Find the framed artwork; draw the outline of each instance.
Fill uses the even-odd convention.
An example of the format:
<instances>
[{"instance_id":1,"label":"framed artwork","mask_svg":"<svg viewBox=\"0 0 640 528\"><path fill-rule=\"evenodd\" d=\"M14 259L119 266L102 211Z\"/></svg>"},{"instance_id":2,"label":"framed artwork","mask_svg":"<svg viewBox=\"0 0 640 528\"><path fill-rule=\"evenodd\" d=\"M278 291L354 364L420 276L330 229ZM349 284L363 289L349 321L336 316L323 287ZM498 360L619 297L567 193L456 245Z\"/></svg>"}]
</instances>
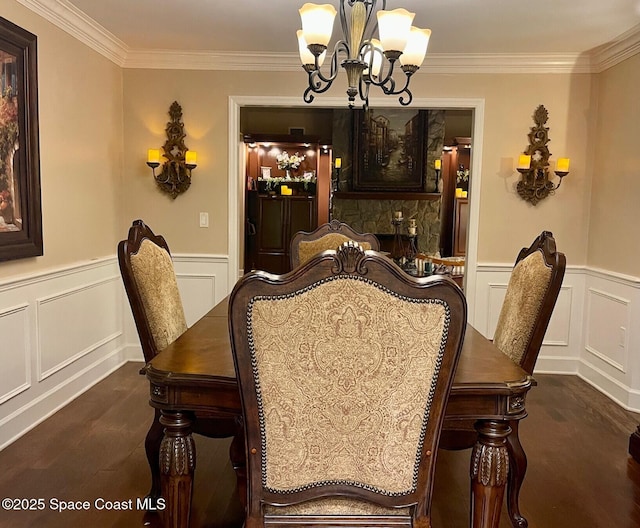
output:
<instances>
[{"instance_id":1,"label":"framed artwork","mask_svg":"<svg viewBox=\"0 0 640 528\"><path fill-rule=\"evenodd\" d=\"M0 261L43 255L40 177L38 115L36 36L0 17Z\"/></svg>"},{"instance_id":2,"label":"framed artwork","mask_svg":"<svg viewBox=\"0 0 640 528\"><path fill-rule=\"evenodd\" d=\"M267 166L262 166L260 167L261 171L261 178L266 179L270 178L271 176L271 167Z\"/></svg>"},{"instance_id":3,"label":"framed artwork","mask_svg":"<svg viewBox=\"0 0 640 528\"><path fill-rule=\"evenodd\" d=\"M354 110L353 158L354 162L353 187L355 191L420 192L424 190L425 171L424 154L426 147L425 142L427 121L426 111L415 109L381 109L375 110L370 108L366 110Z\"/></svg>"}]
</instances>

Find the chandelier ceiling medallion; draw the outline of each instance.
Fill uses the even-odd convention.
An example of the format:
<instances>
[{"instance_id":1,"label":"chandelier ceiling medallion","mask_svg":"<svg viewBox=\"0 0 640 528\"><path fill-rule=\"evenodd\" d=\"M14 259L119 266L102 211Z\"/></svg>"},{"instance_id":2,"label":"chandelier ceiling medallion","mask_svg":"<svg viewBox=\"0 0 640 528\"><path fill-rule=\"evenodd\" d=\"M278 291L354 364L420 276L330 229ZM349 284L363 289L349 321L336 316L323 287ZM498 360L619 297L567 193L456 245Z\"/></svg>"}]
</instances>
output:
<instances>
[{"instance_id":1,"label":"chandelier ceiling medallion","mask_svg":"<svg viewBox=\"0 0 640 528\"><path fill-rule=\"evenodd\" d=\"M303 28L297 32L300 57L303 67L308 75L309 85L303 96L304 102L311 103L315 95L327 91L337 77L339 56L343 57L340 64L347 74L349 107L353 108L357 95L367 108L370 85L378 86L385 95L397 96L401 105L409 105L413 98L409 85L411 77L420 67L425 57L431 31L411 26L415 15L402 8L386 11L386 0L340 0L340 19L343 37L336 42L330 60L330 67L328 75L321 71L327 52L337 11L331 4L318 5L306 2L299 11ZM398 62L406 77L398 84L394 77ZM345 4L351 8L347 16ZM380 10L375 10L380 2Z\"/></svg>"}]
</instances>

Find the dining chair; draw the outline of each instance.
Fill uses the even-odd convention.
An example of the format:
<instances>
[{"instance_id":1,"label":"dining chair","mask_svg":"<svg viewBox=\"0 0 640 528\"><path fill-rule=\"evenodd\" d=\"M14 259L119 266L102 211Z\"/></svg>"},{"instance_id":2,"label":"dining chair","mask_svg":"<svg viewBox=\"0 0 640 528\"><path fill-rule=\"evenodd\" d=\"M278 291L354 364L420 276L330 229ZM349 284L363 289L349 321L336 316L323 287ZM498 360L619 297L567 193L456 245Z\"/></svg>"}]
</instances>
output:
<instances>
[{"instance_id":1,"label":"dining chair","mask_svg":"<svg viewBox=\"0 0 640 528\"><path fill-rule=\"evenodd\" d=\"M289 274L277 276L258 271L249 273L238 282L230 296L230 337L243 408L248 477L246 528L268 526L430 527L432 489L438 444L445 409L465 331L467 307L463 293L450 279L443 277L411 278L381 253L363 250L354 242L347 242L335 250L326 250Z\"/></svg>"},{"instance_id":2,"label":"dining chair","mask_svg":"<svg viewBox=\"0 0 640 528\"><path fill-rule=\"evenodd\" d=\"M300 231L294 234L290 243L290 254L291 270L309 261L314 255L328 249L334 250L343 243L352 240L356 242L365 250L370 250L379 251L380 247L379 241L375 235L370 233L359 233L354 230L347 224L334 219L331 222L323 224L311 232Z\"/></svg>"},{"instance_id":3,"label":"dining chair","mask_svg":"<svg viewBox=\"0 0 640 528\"><path fill-rule=\"evenodd\" d=\"M187 325L169 247L163 236L157 235L141 220L135 220L129 230L127 239L118 243L118 257L121 274L144 356L145 366L141 369L140 374L145 374L147 364L162 350L187 330ZM236 442L243 441L237 418L233 416L194 417L193 431L205 436L220 438L234 436L240 438L231 446L236 454L239 449ZM160 422L160 412L156 409L153 421L145 439L145 449L152 476L152 483L149 495L155 498L160 497L160 478L159 455L164 429ZM243 471L243 458L235 454L234 459L239 471Z\"/></svg>"},{"instance_id":4,"label":"dining chair","mask_svg":"<svg viewBox=\"0 0 640 528\"><path fill-rule=\"evenodd\" d=\"M559 294L566 268L566 256L557 250L555 240L551 232L543 231L528 248L522 248L517 257L506 291L493 339L495 345L528 373L532 374ZM527 460L519 440L517 420L510 422L512 432L507 439L510 465L507 487L507 502L512 524L516 528L526 528L526 520L520 515L518 503L520 489L526 472ZM443 432L441 447L447 449L464 449L474 447L476 435L472 424L457 423L456 429L447 427Z\"/></svg>"}]
</instances>

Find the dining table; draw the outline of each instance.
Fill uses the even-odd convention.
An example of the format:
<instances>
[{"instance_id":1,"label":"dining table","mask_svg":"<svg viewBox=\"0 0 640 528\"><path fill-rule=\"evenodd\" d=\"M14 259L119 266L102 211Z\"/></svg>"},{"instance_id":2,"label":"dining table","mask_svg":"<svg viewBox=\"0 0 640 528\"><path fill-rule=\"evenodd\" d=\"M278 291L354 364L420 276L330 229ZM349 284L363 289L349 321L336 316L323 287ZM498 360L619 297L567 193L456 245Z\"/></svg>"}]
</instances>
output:
<instances>
[{"instance_id":1,"label":"dining table","mask_svg":"<svg viewBox=\"0 0 640 528\"><path fill-rule=\"evenodd\" d=\"M164 526L174 528L189 528L195 461L195 449L191 431L194 416L221 415L237 416L242 422L242 407L229 337L228 314L228 298L225 298L146 365L145 372L150 385L150 405L161 412L160 422L165 426L165 435L160 448L159 459L165 508L162 514ZM469 515L471 528L498 528L510 465L509 456L517 457L518 486L509 495L507 504L512 525L526 528L527 522L519 512L518 495L526 467L526 457L518 438L518 422L527 416L525 404L527 393L536 381L468 323L446 410L442 431L455 441L456 435L475 434L470 461L471 504ZM246 476L236 464L240 481Z\"/></svg>"}]
</instances>

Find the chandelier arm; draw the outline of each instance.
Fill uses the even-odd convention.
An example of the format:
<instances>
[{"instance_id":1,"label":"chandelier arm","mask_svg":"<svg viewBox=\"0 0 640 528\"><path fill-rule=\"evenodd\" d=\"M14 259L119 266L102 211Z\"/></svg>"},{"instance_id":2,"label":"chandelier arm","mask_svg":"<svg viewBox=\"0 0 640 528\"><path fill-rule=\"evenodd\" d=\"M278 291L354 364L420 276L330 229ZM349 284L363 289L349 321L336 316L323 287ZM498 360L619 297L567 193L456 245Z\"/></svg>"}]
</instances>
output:
<instances>
[{"instance_id":1,"label":"chandelier arm","mask_svg":"<svg viewBox=\"0 0 640 528\"><path fill-rule=\"evenodd\" d=\"M398 100L402 106L407 106L412 102L413 98L412 92L407 87L403 91L400 96ZM408 97L406 102L402 93L406 93Z\"/></svg>"},{"instance_id":2,"label":"chandelier arm","mask_svg":"<svg viewBox=\"0 0 640 528\"><path fill-rule=\"evenodd\" d=\"M340 0L340 14L339 14L342 30L342 32L345 37L349 34L348 31L349 29L347 24L347 20L345 6L345 0ZM351 8L353 4L353 0L346 0Z\"/></svg>"},{"instance_id":3,"label":"chandelier arm","mask_svg":"<svg viewBox=\"0 0 640 528\"><path fill-rule=\"evenodd\" d=\"M368 107L368 101L370 84L369 76L362 75L360 79L359 86L359 96L363 103L363 108L366 110Z\"/></svg>"},{"instance_id":4,"label":"chandelier arm","mask_svg":"<svg viewBox=\"0 0 640 528\"><path fill-rule=\"evenodd\" d=\"M306 103L310 103L314 100L314 96L312 92L312 88L308 87L304 92L303 97L303 101Z\"/></svg>"},{"instance_id":5,"label":"chandelier arm","mask_svg":"<svg viewBox=\"0 0 640 528\"><path fill-rule=\"evenodd\" d=\"M316 62L314 70L308 70L308 86L303 95L303 100L308 103L312 102L314 98L311 92L318 93L325 93L331 86L338 74L338 59L340 50L348 55L348 45L342 40L335 44L331 59L330 73L328 77L324 76L321 69L318 64L318 56L315 57Z\"/></svg>"},{"instance_id":6,"label":"chandelier arm","mask_svg":"<svg viewBox=\"0 0 640 528\"><path fill-rule=\"evenodd\" d=\"M348 57L349 53L349 46L344 40L340 40L335 44L331 59L331 64L329 76L325 77L322 73L321 69L318 64L318 57L316 57L316 68L312 73L324 83L328 83L331 84L337 76L338 72L338 62L339 54L342 50ZM311 87L311 72L309 76L310 85Z\"/></svg>"},{"instance_id":7,"label":"chandelier arm","mask_svg":"<svg viewBox=\"0 0 640 528\"><path fill-rule=\"evenodd\" d=\"M380 80L371 79L371 83L376 86L380 87L384 89L383 86L389 82L396 84L392 77L393 76L394 66L395 61L390 61L384 57L384 52L383 55L383 59L377 77ZM377 51L372 51L371 56L372 55ZM385 74L385 68L388 68L388 70ZM373 57L370 62L373 63Z\"/></svg>"}]
</instances>

